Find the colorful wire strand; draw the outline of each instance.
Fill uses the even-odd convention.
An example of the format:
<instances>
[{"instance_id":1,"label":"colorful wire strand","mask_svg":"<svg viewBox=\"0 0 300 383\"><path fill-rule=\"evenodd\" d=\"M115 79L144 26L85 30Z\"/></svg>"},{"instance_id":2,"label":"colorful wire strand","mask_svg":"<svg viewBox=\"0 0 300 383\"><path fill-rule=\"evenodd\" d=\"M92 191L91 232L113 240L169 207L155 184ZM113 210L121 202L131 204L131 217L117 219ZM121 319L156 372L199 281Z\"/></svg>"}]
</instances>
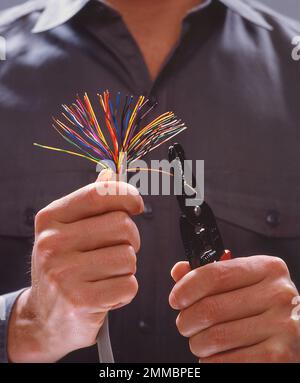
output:
<instances>
[{"instance_id":1,"label":"colorful wire strand","mask_svg":"<svg viewBox=\"0 0 300 383\"><path fill-rule=\"evenodd\" d=\"M131 164L136 160L140 159L148 153L172 138L186 129L185 124L175 116L173 112L167 112L157 117L145 126L141 128L141 122L154 108L157 104L151 104L149 100L144 96L139 96L135 104L133 96L126 96L123 107L124 108L120 108L121 102L121 95L117 92L115 103L111 100L109 91L107 89L102 95L98 94L98 98L103 111L103 117L106 128L105 132L101 127L89 98L86 92L82 100L78 95L75 101L71 106L62 105L64 111L62 114L66 121L64 122L58 119L54 119L53 127L64 139L82 152L80 153L34 143L37 146L48 149L62 152L82 157L95 163L100 163L104 167L103 160L112 160L118 173L122 164L122 159L125 152L127 155L127 163Z\"/></svg>"}]
</instances>

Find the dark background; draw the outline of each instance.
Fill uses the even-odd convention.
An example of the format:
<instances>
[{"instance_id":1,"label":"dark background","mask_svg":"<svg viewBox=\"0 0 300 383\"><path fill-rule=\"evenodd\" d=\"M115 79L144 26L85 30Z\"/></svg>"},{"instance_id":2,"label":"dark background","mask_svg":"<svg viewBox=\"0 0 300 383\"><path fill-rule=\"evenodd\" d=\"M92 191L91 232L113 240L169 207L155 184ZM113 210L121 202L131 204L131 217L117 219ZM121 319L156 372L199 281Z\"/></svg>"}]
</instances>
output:
<instances>
[{"instance_id":1,"label":"dark background","mask_svg":"<svg viewBox=\"0 0 300 383\"><path fill-rule=\"evenodd\" d=\"M300 1L298 0L259 0L266 4L272 7L280 12L289 16L297 19L300 20ZM7 8L7 7L23 3L25 1L23 0L0 0L0 10Z\"/></svg>"}]
</instances>

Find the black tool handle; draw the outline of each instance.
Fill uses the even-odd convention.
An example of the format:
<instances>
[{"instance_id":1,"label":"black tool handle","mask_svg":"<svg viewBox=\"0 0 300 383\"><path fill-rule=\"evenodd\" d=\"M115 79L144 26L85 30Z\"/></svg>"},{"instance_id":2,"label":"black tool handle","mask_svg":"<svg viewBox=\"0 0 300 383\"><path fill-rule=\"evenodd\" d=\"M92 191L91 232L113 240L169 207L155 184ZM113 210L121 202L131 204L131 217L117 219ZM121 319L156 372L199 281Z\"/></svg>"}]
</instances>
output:
<instances>
[{"instance_id":1,"label":"black tool handle","mask_svg":"<svg viewBox=\"0 0 300 383\"><path fill-rule=\"evenodd\" d=\"M186 216L181 215L180 220L180 227L181 235L185 251L185 255L192 269L194 269L219 260L220 260L224 253L225 252L222 245L220 246L212 246L212 244L220 244L220 241L218 237L220 235L218 230L214 230L214 228L208 228L199 224L200 225L195 225L188 220Z\"/></svg>"}]
</instances>

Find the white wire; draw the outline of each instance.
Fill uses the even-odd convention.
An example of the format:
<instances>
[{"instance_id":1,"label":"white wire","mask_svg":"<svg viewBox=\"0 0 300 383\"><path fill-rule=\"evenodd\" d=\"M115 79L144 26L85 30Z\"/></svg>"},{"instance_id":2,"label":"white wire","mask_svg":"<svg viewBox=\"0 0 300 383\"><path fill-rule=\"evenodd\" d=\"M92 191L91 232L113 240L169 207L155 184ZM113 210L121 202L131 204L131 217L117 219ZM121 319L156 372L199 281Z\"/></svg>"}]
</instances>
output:
<instances>
[{"instance_id":1,"label":"white wire","mask_svg":"<svg viewBox=\"0 0 300 383\"><path fill-rule=\"evenodd\" d=\"M99 358L100 363L114 363L114 359L109 332L109 326L108 313L105 318L104 322L98 334L97 339L97 343Z\"/></svg>"}]
</instances>

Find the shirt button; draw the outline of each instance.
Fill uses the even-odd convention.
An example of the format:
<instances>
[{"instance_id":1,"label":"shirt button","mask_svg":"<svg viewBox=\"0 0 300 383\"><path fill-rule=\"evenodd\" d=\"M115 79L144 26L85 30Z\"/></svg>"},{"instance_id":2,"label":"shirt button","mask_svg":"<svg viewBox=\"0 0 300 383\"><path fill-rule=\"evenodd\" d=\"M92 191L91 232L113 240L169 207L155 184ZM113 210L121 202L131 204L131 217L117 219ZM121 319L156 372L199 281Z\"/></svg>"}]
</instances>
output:
<instances>
[{"instance_id":1,"label":"shirt button","mask_svg":"<svg viewBox=\"0 0 300 383\"><path fill-rule=\"evenodd\" d=\"M153 210L152 206L149 202L145 202L144 207L143 217L147 219L149 219L153 218Z\"/></svg>"},{"instance_id":2,"label":"shirt button","mask_svg":"<svg viewBox=\"0 0 300 383\"><path fill-rule=\"evenodd\" d=\"M26 225L30 227L31 227L35 224L34 223L36 212L35 208L29 207L25 209L24 214L24 220Z\"/></svg>"},{"instance_id":3,"label":"shirt button","mask_svg":"<svg viewBox=\"0 0 300 383\"><path fill-rule=\"evenodd\" d=\"M146 333L149 332L150 328L148 324L142 320L140 320L139 323L139 328L142 333Z\"/></svg>"},{"instance_id":4,"label":"shirt button","mask_svg":"<svg viewBox=\"0 0 300 383\"><path fill-rule=\"evenodd\" d=\"M278 226L279 226L280 222L280 213L278 211L274 210L270 210L269 212L268 210L266 217L266 221L268 225L274 228Z\"/></svg>"}]
</instances>

